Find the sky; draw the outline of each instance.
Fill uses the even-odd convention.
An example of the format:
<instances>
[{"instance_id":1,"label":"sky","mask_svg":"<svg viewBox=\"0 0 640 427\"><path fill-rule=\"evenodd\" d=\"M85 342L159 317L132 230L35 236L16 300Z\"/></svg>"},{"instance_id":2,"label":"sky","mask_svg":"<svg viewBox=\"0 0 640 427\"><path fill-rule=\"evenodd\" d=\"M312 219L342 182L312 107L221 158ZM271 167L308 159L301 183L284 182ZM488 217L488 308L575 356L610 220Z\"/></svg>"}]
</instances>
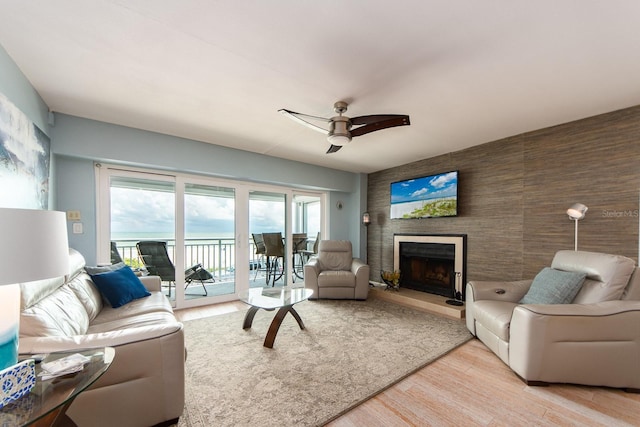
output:
<instances>
[{"instance_id":1,"label":"sky","mask_svg":"<svg viewBox=\"0 0 640 427\"><path fill-rule=\"evenodd\" d=\"M115 187L111 187L111 232L115 238L125 233L157 233L163 236L173 235L175 216L174 210L175 198L173 192L153 191ZM189 194L185 196L186 231L187 237L220 236L234 235L234 217L235 213L234 200L230 198L216 197ZM284 203L270 201L250 200L250 232L284 232Z\"/></svg>"}]
</instances>

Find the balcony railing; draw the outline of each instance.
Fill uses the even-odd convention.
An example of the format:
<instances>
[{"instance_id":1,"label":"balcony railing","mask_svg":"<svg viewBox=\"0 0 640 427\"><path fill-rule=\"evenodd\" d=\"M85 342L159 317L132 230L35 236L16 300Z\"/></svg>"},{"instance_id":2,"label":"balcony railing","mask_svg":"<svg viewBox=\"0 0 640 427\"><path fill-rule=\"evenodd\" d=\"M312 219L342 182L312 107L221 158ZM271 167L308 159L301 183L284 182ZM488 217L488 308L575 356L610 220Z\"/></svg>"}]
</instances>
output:
<instances>
[{"instance_id":1,"label":"balcony railing","mask_svg":"<svg viewBox=\"0 0 640 427\"><path fill-rule=\"evenodd\" d=\"M210 239L185 239L185 269L196 264L200 264L213 275L216 281L223 281L234 280L234 273L236 268L235 251L235 238L212 238ZM133 267L145 267L137 252L136 243L143 239L120 239L115 241L119 254L125 263ZM249 239L249 263L247 267L251 270L256 270L260 266L264 268L265 260L256 254L256 249L253 239ZM170 260L175 264L175 240L165 240L167 244L167 249ZM312 247L315 239L307 241L307 247ZM298 261L296 261L296 268L301 270L301 265L297 265ZM301 277L299 272L296 276Z\"/></svg>"},{"instance_id":2,"label":"balcony railing","mask_svg":"<svg viewBox=\"0 0 640 427\"><path fill-rule=\"evenodd\" d=\"M236 266L235 255L235 239L231 238L214 238L210 239L189 239L185 241L185 267L187 268L195 264L200 264L213 275L216 280L223 280L229 277L233 276ZM118 251L125 263L134 267L143 267L144 265L137 252L136 244L140 239L127 239L123 240L115 240ZM255 254L255 246L252 239L249 241L250 259L250 266L257 266L260 260ZM168 254L171 261L175 263L175 241L171 240L166 240Z\"/></svg>"}]
</instances>

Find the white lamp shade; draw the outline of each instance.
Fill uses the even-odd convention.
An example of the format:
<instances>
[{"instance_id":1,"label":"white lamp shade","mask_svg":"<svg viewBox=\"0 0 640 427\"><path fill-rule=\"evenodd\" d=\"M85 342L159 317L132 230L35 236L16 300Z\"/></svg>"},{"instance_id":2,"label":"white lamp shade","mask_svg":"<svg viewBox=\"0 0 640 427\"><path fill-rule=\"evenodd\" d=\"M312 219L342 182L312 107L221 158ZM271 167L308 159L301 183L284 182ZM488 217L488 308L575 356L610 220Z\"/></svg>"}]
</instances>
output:
<instances>
[{"instance_id":1,"label":"white lamp shade","mask_svg":"<svg viewBox=\"0 0 640 427\"><path fill-rule=\"evenodd\" d=\"M20 283L63 276L69 273L68 242L65 213L56 211L0 208L0 286L0 305L0 369L8 368L17 362L20 312Z\"/></svg>"},{"instance_id":2,"label":"white lamp shade","mask_svg":"<svg viewBox=\"0 0 640 427\"><path fill-rule=\"evenodd\" d=\"M44 279L63 276L69 273L68 240L65 213L56 211L0 208L0 285L29 282Z\"/></svg>"}]
</instances>

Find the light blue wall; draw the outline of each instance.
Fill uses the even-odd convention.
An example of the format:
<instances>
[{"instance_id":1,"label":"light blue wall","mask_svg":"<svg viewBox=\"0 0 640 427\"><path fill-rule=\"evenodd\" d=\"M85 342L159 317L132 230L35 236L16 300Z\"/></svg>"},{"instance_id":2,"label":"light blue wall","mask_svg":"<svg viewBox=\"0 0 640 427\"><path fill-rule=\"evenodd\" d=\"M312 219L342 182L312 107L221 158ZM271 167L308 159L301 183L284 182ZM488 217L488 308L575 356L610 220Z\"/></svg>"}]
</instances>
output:
<instances>
[{"instance_id":1,"label":"light blue wall","mask_svg":"<svg viewBox=\"0 0 640 427\"><path fill-rule=\"evenodd\" d=\"M48 107L36 91L5 50L0 45L0 92L2 93L38 126L46 135L51 136L48 123Z\"/></svg>"},{"instance_id":2,"label":"light blue wall","mask_svg":"<svg viewBox=\"0 0 640 427\"><path fill-rule=\"evenodd\" d=\"M55 141L55 154L83 158L103 162L112 162L159 169L217 176L221 177L282 185L294 185L301 188L320 189L351 192L359 190L357 174L340 171L200 142L81 118L62 114L55 114L55 125L52 130Z\"/></svg>"},{"instance_id":3,"label":"light blue wall","mask_svg":"<svg viewBox=\"0 0 640 427\"><path fill-rule=\"evenodd\" d=\"M69 225L69 245L84 255L89 265L96 265L97 236L96 219L97 215L96 210L94 169L93 162L85 159L56 155L58 178L57 204L60 211L80 211L83 228L83 234L73 234L71 228L71 221Z\"/></svg>"},{"instance_id":4,"label":"light blue wall","mask_svg":"<svg viewBox=\"0 0 640 427\"><path fill-rule=\"evenodd\" d=\"M70 234L70 245L82 252L90 263L96 262L96 191L94 161L236 179L247 181L329 191L330 222L329 231L331 239L344 239L352 241L356 256L362 256L361 228L359 220L362 209L362 184L364 180L366 198L366 175L350 173L214 145L126 127L56 113L55 124L52 129L54 143L53 148L58 165L58 204L61 210L79 210L83 218L84 234ZM340 211L335 206L337 200L342 200L344 208Z\"/></svg>"}]
</instances>

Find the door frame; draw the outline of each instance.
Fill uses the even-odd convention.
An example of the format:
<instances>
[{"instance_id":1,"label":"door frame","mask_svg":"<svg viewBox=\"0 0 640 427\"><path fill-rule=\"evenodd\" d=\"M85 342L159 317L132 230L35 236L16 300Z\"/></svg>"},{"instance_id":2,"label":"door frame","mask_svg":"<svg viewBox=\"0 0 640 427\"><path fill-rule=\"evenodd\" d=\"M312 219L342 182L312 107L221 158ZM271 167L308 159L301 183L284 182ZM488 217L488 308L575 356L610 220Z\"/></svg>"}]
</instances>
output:
<instances>
[{"instance_id":1,"label":"door frame","mask_svg":"<svg viewBox=\"0 0 640 427\"><path fill-rule=\"evenodd\" d=\"M236 269L235 282L236 286L234 294L185 300L183 287L176 287L176 295L173 303L175 308L188 308L236 300L238 292L249 287L250 272L249 267L249 193L254 190L285 194L285 212L286 256L288 260L292 259L292 202L294 194L318 196L321 204L321 236L327 236L329 219L327 206L328 193L324 191L316 191L278 185L259 183L208 176L140 168L111 164L103 164L95 162L96 186L96 252L98 263L109 263L110 258L108 241L110 241L110 177L113 175L134 177L144 179L175 182L175 236L176 247L184 248L184 190L186 182L214 186L222 186L235 189L235 254L236 266L245 264L246 268ZM184 265L185 259L183 250L176 250L175 258L176 270L176 282L184 283ZM291 284L293 280L291 274L287 272L287 284Z\"/></svg>"}]
</instances>

